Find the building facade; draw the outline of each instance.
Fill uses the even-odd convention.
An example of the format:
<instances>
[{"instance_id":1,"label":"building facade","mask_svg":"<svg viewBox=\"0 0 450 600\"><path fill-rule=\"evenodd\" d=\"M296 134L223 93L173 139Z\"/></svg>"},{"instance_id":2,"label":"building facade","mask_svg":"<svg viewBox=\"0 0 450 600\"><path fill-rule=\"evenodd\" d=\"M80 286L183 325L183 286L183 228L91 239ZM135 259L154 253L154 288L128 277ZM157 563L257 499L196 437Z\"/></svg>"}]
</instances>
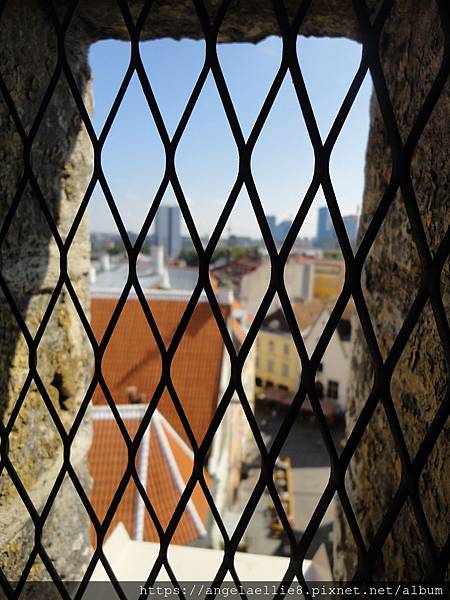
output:
<instances>
[{"instance_id":1,"label":"building facade","mask_svg":"<svg viewBox=\"0 0 450 600\"><path fill-rule=\"evenodd\" d=\"M156 245L164 247L165 256L172 258L178 257L181 249L181 212L179 206L160 206L156 214L155 221L155 239Z\"/></svg>"},{"instance_id":2,"label":"building facade","mask_svg":"<svg viewBox=\"0 0 450 600\"><path fill-rule=\"evenodd\" d=\"M328 247L334 245L335 239L335 234L329 210L327 206L318 208L318 216L317 229L316 242L317 246L322 247Z\"/></svg>"},{"instance_id":3,"label":"building facade","mask_svg":"<svg viewBox=\"0 0 450 600\"><path fill-rule=\"evenodd\" d=\"M345 275L345 263L341 260L332 260L316 258L293 253L288 259L284 269L284 281L288 295L292 303L309 302L314 299L318 299L324 302L335 301L341 292ZM236 285L238 295L241 302L251 314L255 314L259 307L270 281L271 265L269 257L262 258L260 263L240 277L240 285ZM271 304L270 313L281 306L277 295Z\"/></svg>"},{"instance_id":4,"label":"building facade","mask_svg":"<svg viewBox=\"0 0 450 600\"><path fill-rule=\"evenodd\" d=\"M359 218L357 214L352 214L354 215L349 215L343 216L343 220L346 231L351 245L354 250L356 246L357 235L358 229Z\"/></svg>"},{"instance_id":5,"label":"building facade","mask_svg":"<svg viewBox=\"0 0 450 600\"><path fill-rule=\"evenodd\" d=\"M345 263L342 261L332 260L328 261L320 260L315 260L312 265L312 297L327 302L334 301L338 298L343 286L345 275Z\"/></svg>"},{"instance_id":6,"label":"building facade","mask_svg":"<svg viewBox=\"0 0 450 600\"><path fill-rule=\"evenodd\" d=\"M274 386L295 393L298 388L300 371L299 364L299 360L293 340L290 333L277 330L271 331L269 328L261 330L257 337L257 341L256 376L255 380L257 389L261 389Z\"/></svg>"},{"instance_id":7,"label":"building facade","mask_svg":"<svg viewBox=\"0 0 450 600\"><path fill-rule=\"evenodd\" d=\"M278 309L266 318L257 337L256 376L256 391L261 392L270 388L276 388L294 395L298 390L301 372L301 362L285 316L282 310ZM320 400L326 398L336 401L339 413L345 412L350 375L351 343L352 345L350 309L342 318L332 336L319 365L316 377L316 389ZM293 306L295 316L309 356L311 356L330 317L330 312L319 300L306 303L300 303Z\"/></svg>"}]
</instances>

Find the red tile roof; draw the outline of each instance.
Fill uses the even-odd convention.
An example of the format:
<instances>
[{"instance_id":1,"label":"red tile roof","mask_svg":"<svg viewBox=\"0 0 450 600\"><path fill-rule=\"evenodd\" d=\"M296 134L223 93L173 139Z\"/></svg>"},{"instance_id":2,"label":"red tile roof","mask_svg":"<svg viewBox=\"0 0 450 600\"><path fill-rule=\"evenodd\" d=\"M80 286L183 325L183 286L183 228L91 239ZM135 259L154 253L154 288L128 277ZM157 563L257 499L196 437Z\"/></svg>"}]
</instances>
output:
<instances>
[{"instance_id":1,"label":"red tile roof","mask_svg":"<svg viewBox=\"0 0 450 600\"><path fill-rule=\"evenodd\" d=\"M199 302L196 307L176 352L171 367L171 376L175 389L198 443L201 442L213 416L217 404L223 348L223 341L208 302ZM144 394L146 402L150 401L161 377L162 367L161 356L138 299L128 299L106 349L102 363L102 372L116 405L129 403L127 388L136 387L138 394ZM151 299L149 305L166 347L171 341L187 305L185 301ZM91 304L91 325L98 341L102 338L118 300L111 298L93 298ZM166 388L158 405L160 411L187 442L187 437L175 410L173 402ZM96 405L105 404L106 400L98 385L93 400ZM221 311L226 323L229 313L229 307L222 306Z\"/></svg>"},{"instance_id":2,"label":"red tile roof","mask_svg":"<svg viewBox=\"0 0 450 600\"><path fill-rule=\"evenodd\" d=\"M297 321L300 330L304 330L315 324L322 313L325 307L324 303L318 299L314 299L308 302L298 302L293 305L293 311Z\"/></svg>"},{"instance_id":3,"label":"red tile roof","mask_svg":"<svg viewBox=\"0 0 450 600\"><path fill-rule=\"evenodd\" d=\"M135 435L144 411L153 394L161 376L162 364L160 353L138 300L130 297L126 303L105 351L102 362L102 373L109 390L122 415L130 437ZM223 341L208 302L200 302L195 309L175 354L171 367L172 382L198 443L202 441L217 406L222 361ZM167 389L165 389L150 423L150 437L147 450L143 438L136 461L136 469L143 468L141 460L148 459L146 491L163 529L167 527L193 469L193 458L188 439ZM127 448L100 387L98 385L94 395L94 424L93 441L89 456L90 471L93 478L91 501L99 518L103 520L128 463ZM157 531L149 515L143 506L133 480L130 480L109 529L110 534L119 521L123 522L131 537L138 535L149 541L160 541ZM173 543L186 544L196 539L205 529L208 516L208 505L199 484L197 484L172 539ZM167 348L187 307L187 302L164 299L150 299L149 306ZM117 303L115 298L93 298L91 305L91 325L98 342L102 339ZM129 394L132 390L143 397L144 405L129 405ZM226 323L229 315L229 307L223 305L220 309ZM205 471L204 476L209 487L210 481Z\"/></svg>"},{"instance_id":4,"label":"red tile roof","mask_svg":"<svg viewBox=\"0 0 450 600\"><path fill-rule=\"evenodd\" d=\"M89 462L89 471L93 479L93 485L90 498L98 518L102 521L105 517L119 483L125 472L128 462L128 451L120 431L114 420L93 420L93 439L88 458ZM133 484L129 484L124 493L110 529L111 534L117 523L122 522L130 533L133 529L133 518L136 499L136 488ZM139 424L139 420L125 420L125 424L129 435L134 437ZM93 543L96 536L92 533ZM139 461L139 452L137 458Z\"/></svg>"},{"instance_id":5,"label":"red tile roof","mask_svg":"<svg viewBox=\"0 0 450 600\"><path fill-rule=\"evenodd\" d=\"M314 299L305 303L295 303L292 308L298 325L302 333L317 321L325 307L324 303L320 300ZM286 318L285 314L282 308L278 308L267 316L264 320L262 325L262 329L271 329L275 332L292 332Z\"/></svg>"},{"instance_id":6,"label":"red tile roof","mask_svg":"<svg viewBox=\"0 0 450 600\"><path fill-rule=\"evenodd\" d=\"M241 256L221 266L211 268L211 273L217 280L223 284L230 283L234 285L238 285L243 276L255 270L260 266L262 261L261 257L249 254Z\"/></svg>"},{"instance_id":7,"label":"red tile roof","mask_svg":"<svg viewBox=\"0 0 450 600\"><path fill-rule=\"evenodd\" d=\"M153 415L150 425L148 446L142 441L136 460L136 470L146 488L147 494L162 528L166 529L180 499L182 493L193 470L193 455L184 442L157 410ZM109 418L99 418L98 412L94 409L94 430L93 441L89 456L90 472L93 478L93 486L90 500L99 518L103 520L127 466L128 455L125 443L111 413ZM136 538L140 530L143 541L159 542L159 537L156 528L138 493L134 481L130 479L108 531L110 535L119 522L123 522L131 538ZM208 504L198 483L172 538L174 544L188 544L206 532L208 513ZM130 436L134 436L140 423L140 419L123 418ZM209 487L210 483L209 476L204 471L205 481ZM92 540L95 545L95 535L92 528Z\"/></svg>"},{"instance_id":8,"label":"red tile roof","mask_svg":"<svg viewBox=\"0 0 450 600\"><path fill-rule=\"evenodd\" d=\"M315 257L299 254L294 253L289 255L288 261L295 262L299 264L313 264L321 266L333 267L337 267L342 270L346 269L345 268L345 263L343 259L321 258Z\"/></svg>"}]
</instances>

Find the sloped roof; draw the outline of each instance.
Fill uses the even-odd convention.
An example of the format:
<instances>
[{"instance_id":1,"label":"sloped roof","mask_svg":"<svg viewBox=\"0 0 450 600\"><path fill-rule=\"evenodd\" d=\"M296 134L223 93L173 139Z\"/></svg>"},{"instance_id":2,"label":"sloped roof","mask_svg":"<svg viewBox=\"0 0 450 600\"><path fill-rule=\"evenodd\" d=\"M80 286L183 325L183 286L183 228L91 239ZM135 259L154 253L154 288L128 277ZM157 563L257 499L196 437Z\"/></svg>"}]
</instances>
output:
<instances>
[{"instance_id":1,"label":"sloped roof","mask_svg":"<svg viewBox=\"0 0 450 600\"><path fill-rule=\"evenodd\" d=\"M296 319L300 329L303 330L307 329L315 323L323 311L324 309L324 303L320 300L314 299L309 302L302 303L298 303L294 304L293 309Z\"/></svg>"},{"instance_id":2,"label":"sloped roof","mask_svg":"<svg viewBox=\"0 0 450 600\"><path fill-rule=\"evenodd\" d=\"M303 332L311 327L317 320L323 311L324 310L324 306L323 302L317 299L312 300L312 301L304 303L297 303L292 306L293 310L299 329ZM279 308L267 316L263 322L262 329L272 329L279 332L289 332L291 331L284 312L281 308Z\"/></svg>"},{"instance_id":3,"label":"sloped roof","mask_svg":"<svg viewBox=\"0 0 450 600\"><path fill-rule=\"evenodd\" d=\"M217 406L223 349L223 341L208 302L199 302L196 306L173 359L170 373L175 390L198 443L202 441ZM136 298L129 298L126 303L105 351L102 363L102 374L116 405L129 403L128 388L135 387L139 395L143 395L143 401L149 403L160 380L162 369L162 362L160 352L139 302ZM148 305L166 347L170 344L187 306L186 300L150 299ZM97 341L101 340L117 303L117 298L93 297L91 304L91 325ZM184 440L188 439L166 387L158 404L158 409ZM101 405L106 403L102 389L97 385L93 398L94 405ZM229 306L221 306L221 312L226 323L229 313Z\"/></svg>"},{"instance_id":4,"label":"sloped roof","mask_svg":"<svg viewBox=\"0 0 450 600\"><path fill-rule=\"evenodd\" d=\"M128 453L127 448L117 424L112 419L106 420L96 420L94 417L92 442L88 457L90 475L93 479L93 485L90 496L90 500L99 519L103 520L112 501L115 492L125 472L128 461ZM136 500L136 488L129 484L125 491L112 523L111 532L117 523L123 522L128 531L133 533L133 525ZM123 421L130 436L134 437L140 421L136 419L128 419ZM95 534L92 533L93 543L95 543Z\"/></svg>"},{"instance_id":5,"label":"sloped roof","mask_svg":"<svg viewBox=\"0 0 450 600\"><path fill-rule=\"evenodd\" d=\"M144 436L136 460L136 471L162 527L166 529L178 503L193 469L194 461L193 453L157 409ZM104 406L98 406L93 408L93 442L89 454L89 466L93 481L90 500L99 518L103 520L127 466L128 454L125 443L110 409ZM123 522L132 539L158 542L160 537L132 478L127 486L108 531L112 532L119 522ZM208 514L208 505L199 485L197 484L183 514L172 539L174 544L187 544L205 534ZM140 406L122 405L119 409L128 433L133 438L137 431L146 407ZM204 471L205 481L209 487L211 481ZM96 536L92 529L93 544Z\"/></svg>"},{"instance_id":6,"label":"sloped roof","mask_svg":"<svg viewBox=\"0 0 450 600\"><path fill-rule=\"evenodd\" d=\"M171 290L172 289L189 291L192 292L197 284L198 276L198 269L196 268L183 267L183 268L175 266L168 266L168 272Z\"/></svg>"},{"instance_id":7,"label":"sloped roof","mask_svg":"<svg viewBox=\"0 0 450 600\"><path fill-rule=\"evenodd\" d=\"M262 257L249 254L238 257L221 266L211 268L212 275L221 282L228 282L237 285L241 280L243 276L256 270L262 264Z\"/></svg>"},{"instance_id":8,"label":"sloped roof","mask_svg":"<svg viewBox=\"0 0 450 600\"><path fill-rule=\"evenodd\" d=\"M301 254L294 253L289 255L288 262L294 262L300 264L312 264L321 266L334 267L338 267L342 270L346 269L345 268L345 263L343 259L321 258L309 256Z\"/></svg>"}]
</instances>

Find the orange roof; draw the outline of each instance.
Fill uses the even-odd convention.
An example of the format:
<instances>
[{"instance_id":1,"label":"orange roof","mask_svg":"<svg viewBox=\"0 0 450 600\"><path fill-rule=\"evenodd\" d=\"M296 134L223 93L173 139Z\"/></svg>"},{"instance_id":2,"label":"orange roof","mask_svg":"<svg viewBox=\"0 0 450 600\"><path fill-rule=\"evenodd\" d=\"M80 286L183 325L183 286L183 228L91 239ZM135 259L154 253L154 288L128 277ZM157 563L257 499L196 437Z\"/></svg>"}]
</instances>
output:
<instances>
[{"instance_id":1,"label":"orange roof","mask_svg":"<svg viewBox=\"0 0 450 600\"><path fill-rule=\"evenodd\" d=\"M261 264L262 260L260 256L256 256L252 254L244 255L230 261L223 265L211 268L211 272L216 279L224 284L229 283L233 285L238 285L240 282L243 276L256 270Z\"/></svg>"},{"instance_id":2,"label":"orange roof","mask_svg":"<svg viewBox=\"0 0 450 600\"><path fill-rule=\"evenodd\" d=\"M202 441L217 406L223 347L223 340L208 302L198 302L176 352L171 367L171 378L178 397L198 443ZM126 302L103 357L102 372L107 385L116 404L125 404L129 403L128 388L137 388L137 393L144 396L144 402L150 402L161 376L162 362L159 350L138 299L130 298ZM187 302L169 299L150 299L148 304L167 349L187 306ZM97 340L101 340L118 301L113 298L93 298L91 304L91 325ZM169 393L166 387L157 407L186 442L187 436L182 426ZM107 403L98 385L93 398L94 404L99 405ZM229 314L229 306L220 306L225 322Z\"/></svg>"},{"instance_id":3,"label":"orange roof","mask_svg":"<svg viewBox=\"0 0 450 600\"><path fill-rule=\"evenodd\" d=\"M193 454L163 416L156 410L152 417L148 432L143 438L135 463L137 473L146 490L150 502L162 527L166 529L180 499L182 493L193 470ZM89 453L89 466L93 481L91 496L91 502L99 518L103 520L127 466L128 456L127 449L111 411L101 410L105 407L95 407L93 413L93 423L94 431L92 447ZM109 529L110 534L119 522L123 522L131 538L141 540L159 542L159 535L132 478L126 488ZM208 514L208 505L199 484L197 484L186 507L172 539L174 544L188 544L205 533ZM131 436L135 435L145 408L127 405L121 411L129 409L137 414L129 411L122 414L127 430ZM205 481L209 487L211 481L204 471ZM92 529L92 539L95 544L95 534Z\"/></svg>"},{"instance_id":4,"label":"orange roof","mask_svg":"<svg viewBox=\"0 0 450 600\"><path fill-rule=\"evenodd\" d=\"M295 303L293 306L293 311L295 315L300 330L306 329L314 324L317 320L324 309L324 303L320 300L314 299L310 301L305 303Z\"/></svg>"},{"instance_id":5,"label":"orange roof","mask_svg":"<svg viewBox=\"0 0 450 600\"><path fill-rule=\"evenodd\" d=\"M321 314L325 307L323 301L316 299L308 302L298 302L292 306L298 325L301 331L303 331L307 329L315 323ZM285 314L282 308L278 308L264 319L262 329L271 329L282 333L291 332L291 330L286 318Z\"/></svg>"},{"instance_id":6,"label":"orange roof","mask_svg":"<svg viewBox=\"0 0 450 600\"><path fill-rule=\"evenodd\" d=\"M120 431L114 420L93 420L93 438L88 457L89 465L89 471L93 479L93 484L90 499L98 518L102 521L105 517L119 483L125 472L128 461L128 451ZM123 522L128 531L132 531L134 509L136 501L136 487L132 484L128 484L112 522L111 533L118 522ZM134 437L139 424L138 420L125 420L125 424L129 435ZM92 538L95 543L95 535L92 530Z\"/></svg>"},{"instance_id":7,"label":"orange roof","mask_svg":"<svg viewBox=\"0 0 450 600\"><path fill-rule=\"evenodd\" d=\"M292 261L301 264L315 264L321 266L328 266L339 267L341 270L345 269L345 263L343 259L338 259L326 258L326 259L315 257L299 254L290 254L288 258L288 262Z\"/></svg>"}]
</instances>

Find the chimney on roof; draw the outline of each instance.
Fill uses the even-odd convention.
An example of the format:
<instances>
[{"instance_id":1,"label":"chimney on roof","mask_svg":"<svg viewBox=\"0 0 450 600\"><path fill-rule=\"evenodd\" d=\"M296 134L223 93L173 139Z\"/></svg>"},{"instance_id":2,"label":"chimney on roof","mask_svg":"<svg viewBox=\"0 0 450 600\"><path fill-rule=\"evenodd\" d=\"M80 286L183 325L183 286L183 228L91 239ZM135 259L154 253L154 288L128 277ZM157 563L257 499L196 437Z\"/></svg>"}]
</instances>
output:
<instances>
[{"instance_id":1,"label":"chimney on roof","mask_svg":"<svg viewBox=\"0 0 450 600\"><path fill-rule=\"evenodd\" d=\"M94 266L91 266L89 272L89 282L91 285L96 283L96 270Z\"/></svg>"},{"instance_id":2,"label":"chimney on roof","mask_svg":"<svg viewBox=\"0 0 450 600\"><path fill-rule=\"evenodd\" d=\"M167 290L171 289L171 286L169 272L167 267L165 267L162 274L160 285L160 289Z\"/></svg>"},{"instance_id":3,"label":"chimney on roof","mask_svg":"<svg viewBox=\"0 0 450 600\"><path fill-rule=\"evenodd\" d=\"M140 395L138 394L138 390L136 386L130 386L126 388L128 400L129 404L136 404L140 403Z\"/></svg>"},{"instance_id":4,"label":"chimney on roof","mask_svg":"<svg viewBox=\"0 0 450 600\"><path fill-rule=\"evenodd\" d=\"M151 255L154 273L158 275L164 275L164 247L161 245L155 245L151 247Z\"/></svg>"},{"instance_id":5,"label":"chimney on roof","mask_svg":"<svg viewBox=\"0 0 450 600\"><path fill-rule=\"evenodd\" d=\"M108 253L104 253L101 257L100 261L102 270L106 272L110 271L111 266L110 263L110 256Z\"/></svg>"}]
</instances>

